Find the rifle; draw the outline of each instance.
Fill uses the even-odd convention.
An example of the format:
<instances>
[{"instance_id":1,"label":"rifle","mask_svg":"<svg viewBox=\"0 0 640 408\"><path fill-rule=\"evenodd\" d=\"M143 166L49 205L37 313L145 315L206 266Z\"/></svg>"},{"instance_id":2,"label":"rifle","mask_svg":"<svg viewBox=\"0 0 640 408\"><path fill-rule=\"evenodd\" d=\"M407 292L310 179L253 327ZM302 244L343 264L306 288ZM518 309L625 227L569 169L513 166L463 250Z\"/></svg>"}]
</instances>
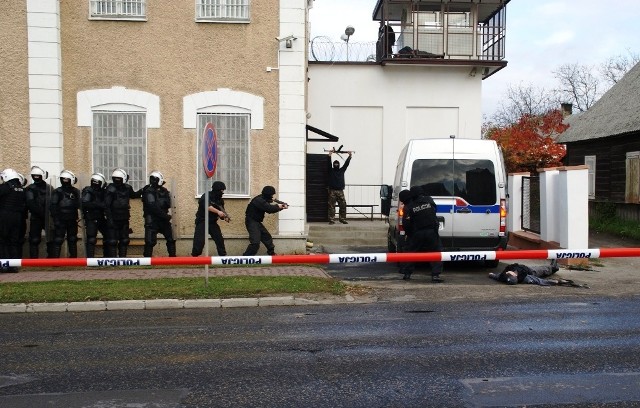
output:
<instances>
[{"instance_id":1,"label":"rifle","mask_svg":"<svg viewBox=\"0 0 640 408\"><path fill-rule=\"evenodd\" d=\"M343 146L344 145L340 145L340 147L336 150L335 148L329 149L331 150L323 149L325 152L329 152L333 153L338 154L340 158L342 158L341 153L351 154L355 154L355 151L346 150L342 150Z\"/></svg>"},{"instance_id":2,"label":"rifle","mask_svg":"<svg viewBox=\"0 0 640 408\"><path fill-rule=\"evenodd\" d=\"M284 205L285 208L288 208L289 206L289 204L285 202L275 199L273 199L274 202L278 204Z\"/></svg>"},{"instance_id":3,"label":"rifle","mask_svg":"<svg viewBox=\"0 0 640 408\"><path fill-rule=\"evenodd\" d=\"M231 218L225 210L225 209L218 205L211 202L210 201L210 206L214 207L215 208L223 213L223 217L220 218L227 222L231 222Z\"/></svg>"}]
</instances>

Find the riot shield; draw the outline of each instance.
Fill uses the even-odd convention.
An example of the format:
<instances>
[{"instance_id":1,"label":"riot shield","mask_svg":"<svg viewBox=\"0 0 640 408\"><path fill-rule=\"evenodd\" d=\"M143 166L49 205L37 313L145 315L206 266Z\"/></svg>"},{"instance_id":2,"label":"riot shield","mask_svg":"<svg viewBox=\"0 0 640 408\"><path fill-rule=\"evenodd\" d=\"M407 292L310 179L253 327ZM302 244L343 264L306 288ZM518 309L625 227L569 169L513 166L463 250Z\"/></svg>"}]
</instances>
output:
<instances>
[{"instance_id":1,"label":"riot shield","mask_svg":"<svg viewBox=\"0 0 640 408\"><path fill-rule=\"evenodd\" d=\"M171 204L170 213L171 217L171 221L172 235L174 240L178 241L180 232L179 225L179 220L177 208L178 200L178 190L176 180L172 179L169 184L170 190Z\"/></svg>"},{"instance_id":2,"label":"riot shield","mask_svg":"<svg viewBox=\"0 0 640 408\"><path fill-rule=\"evenodd\" d=\"M80 191L80 197L78 197L79 205L79 213L78 228L82 239L82 243L83 257L87 258L87 237L86 228L83 210L82 205L82 191L85 187L90 185L91 179L91 175L81 174L77 175L78 182L74 186Z\"/></svg>"}]
</instances>

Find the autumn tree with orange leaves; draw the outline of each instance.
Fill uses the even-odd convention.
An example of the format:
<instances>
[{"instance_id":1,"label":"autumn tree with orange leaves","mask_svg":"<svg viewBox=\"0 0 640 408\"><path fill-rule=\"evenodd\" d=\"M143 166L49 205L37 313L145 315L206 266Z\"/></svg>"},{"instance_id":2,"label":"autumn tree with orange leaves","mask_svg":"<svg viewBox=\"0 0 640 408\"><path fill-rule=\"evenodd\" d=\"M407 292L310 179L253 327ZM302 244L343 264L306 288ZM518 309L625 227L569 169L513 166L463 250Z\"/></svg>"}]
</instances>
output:
<instances>
[{"instance_id":1,"label":"autumn tree with orange leaves","mask_svg":"<svg viewBox=\"0 0 640 408\"><path fill-rule=\"evenodd\" d=\"M514 124L502 127L490 127L486 133L486 138L496 141L503 151L507 172L528 172L535 173L537 169L550 167L561 166L561 161L567 152L564 145L555 143L556 137L567 129L568 125L562 123L563 117L561 110L553 110L543 115L524 115Z\"/></svg>"}]
</instances>

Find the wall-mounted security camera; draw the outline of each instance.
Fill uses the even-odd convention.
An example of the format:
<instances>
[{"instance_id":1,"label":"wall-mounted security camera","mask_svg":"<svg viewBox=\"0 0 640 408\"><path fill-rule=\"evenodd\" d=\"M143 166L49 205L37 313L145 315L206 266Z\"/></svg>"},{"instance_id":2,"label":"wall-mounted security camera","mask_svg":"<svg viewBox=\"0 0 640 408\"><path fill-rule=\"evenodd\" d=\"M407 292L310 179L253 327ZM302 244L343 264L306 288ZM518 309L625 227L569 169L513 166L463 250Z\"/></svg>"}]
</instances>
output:
<instances>
[{"instance_id":1,"label":"wall-mounted security camera","mask_svg":"<svg viewBox=\"0 0 640 408\"><path fill-rule=\"evenodd\" d=\"M297 38L292 34L291 34L287 36L281 36L275 37L276 40L280 42L287 41L296 40Z\"/></svg>"}]
</instances>

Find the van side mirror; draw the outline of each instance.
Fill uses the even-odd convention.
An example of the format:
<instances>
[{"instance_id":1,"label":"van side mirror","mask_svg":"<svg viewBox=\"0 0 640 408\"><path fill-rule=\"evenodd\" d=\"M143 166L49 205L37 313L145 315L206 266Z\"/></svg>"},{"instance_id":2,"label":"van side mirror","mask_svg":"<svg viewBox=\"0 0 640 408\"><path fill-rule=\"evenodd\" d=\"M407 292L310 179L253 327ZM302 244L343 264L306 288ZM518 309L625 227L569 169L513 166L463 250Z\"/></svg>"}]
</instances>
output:
<instances>
[{"instance_id":1,"label":"van side mirror","mask_svg":"<svg viewBox=\"0 0 640 408\"><path fill-rule=\"evenodd\" d=\"M381 205L381 214L388 217L390 212L391 203L391 199L393 190L392 186L386 185L381 185L380 191Z\"/></svg>"},{"instance_id":2,"label":"van side mirror","mask_svg":"<svg viewBox=\"0 0 640 408\"><path fill-rule=\"evenodd\" d=\"M380 190L380 198L384 200L388 200L391 199L392 194L393 190L393 187L389 185L381 185Z\"/></svg>"}]
</instances>

